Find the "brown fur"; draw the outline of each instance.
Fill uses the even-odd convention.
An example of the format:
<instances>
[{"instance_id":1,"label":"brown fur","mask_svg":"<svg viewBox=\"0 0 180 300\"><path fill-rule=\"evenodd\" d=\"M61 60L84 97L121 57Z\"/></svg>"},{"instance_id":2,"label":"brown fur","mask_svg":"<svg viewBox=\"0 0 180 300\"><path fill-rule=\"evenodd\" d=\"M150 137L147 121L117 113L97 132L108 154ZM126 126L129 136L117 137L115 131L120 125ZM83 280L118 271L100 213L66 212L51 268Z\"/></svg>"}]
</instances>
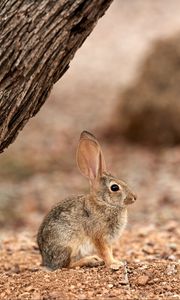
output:
<instances>
[{"instance_id":1,"label":"brown fur","mask_svg":"<svg viewBox=\"0 0 180 300\"><path fill-rule=\"evenodd\" d=\"M42 264L52 269L65 267L88 266L97 266L103 262L109 267L115 269L119 269L120 263L113 258L111 244L119 238L127 222L127 204L134 202L136 198L125 183L117 179L107 172L105 168L105 163L101 148L94 136L91 139L91 134L86 132L82 134L80 139L78 163L82 173L89 178L91 187L89 194L69 198L65 199L54 207L45 218L39 229L37 240L42 257ZM110 188L112 184L116 184L120 187L119 191L113 192Z\"/></svg>"}]
</instances>

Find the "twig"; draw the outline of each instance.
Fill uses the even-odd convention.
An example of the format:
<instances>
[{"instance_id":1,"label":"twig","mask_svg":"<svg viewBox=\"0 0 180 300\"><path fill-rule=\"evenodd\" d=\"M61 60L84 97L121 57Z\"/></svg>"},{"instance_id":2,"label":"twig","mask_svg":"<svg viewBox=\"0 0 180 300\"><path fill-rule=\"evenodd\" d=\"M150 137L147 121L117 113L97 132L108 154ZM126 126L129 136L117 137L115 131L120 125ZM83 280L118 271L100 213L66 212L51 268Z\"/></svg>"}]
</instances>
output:
<instances>
[{"instance_id":1,"label":"twig","mask_svg":"<svg viewBox=\"0 0 180 300\"><path fill-rule=\"evenodd\" d=\"M130 284L128 276L128 272L127 263L125 260L123 266L124 264L124 279L121 281L119 282L123 285L125 285L129 288L127 289L130 289Z\"/></svg>"}]
</instances>

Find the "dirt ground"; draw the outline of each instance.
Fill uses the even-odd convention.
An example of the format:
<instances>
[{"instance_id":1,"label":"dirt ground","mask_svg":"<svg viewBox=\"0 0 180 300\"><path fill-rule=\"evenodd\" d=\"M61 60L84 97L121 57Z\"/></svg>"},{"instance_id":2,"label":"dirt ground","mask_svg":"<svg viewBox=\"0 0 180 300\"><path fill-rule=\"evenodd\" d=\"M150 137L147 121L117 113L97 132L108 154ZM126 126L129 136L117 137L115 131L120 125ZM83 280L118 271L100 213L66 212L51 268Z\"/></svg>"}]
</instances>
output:
<instances>
[{"instance_id":1,"label":"dirt ground","mask_svg":"<svg viewBox=\"0 0 180 300\"><path fill-rule=\"evenodd\" d=\"M126 231L119 246L115 248L114 253L118 259L123 259L124 267L117 271L113 271L109 270L103 266L98 268L66 269L51 272L41 269L40 264L40 258L37 247L31 234L27 232L7 236L1 245L0 282L0 291L1 299L106 299L179 299L179 275L180 267L177 261L180 256L180 248L178 248L178 243L180 236L180 232L176 222L168 222L165 227L159 228L151 226L144 226L141 228L134 226L131 230Z\"/></svg>"},{"instance_id":2,"label":"dirt ground","mask_svg":"<svg viewBox=\"0 0 180 300\"><path fill-rule=\"evenodd\" d=\"M31 120L12 146L1 156L0 165L0 300L28 299L117 299L121 300L136 299L180 299L179 287L180 237L179 217L180 213L180 187L179 183L180 173L180 146L170 148L152 149L120 140L111 142L104 138L104 132L112 118L120 90L131 83L137 75L140 64L154 39L167 37L179 31L180 25L179 11L180 1L159 0L155 1L143 0L116 0L92 34L78 52L71 65L70 69L60 82L56 84L48 101L35 119ZM66 196L88 192L88 183L78 172L75 161L75 152L80 132L85 129L92 131L99 139L103 148L109 170L119 178L125 180L138 196L137 202L129 208L129 220L128 225L119 242L114 248L114 255L124 262L124 266L116 272L111 271L103 266L98 268L66 269L50 272L41 268L41 260L35 240L36 234L43 217L54 204Z\"/></svg>"}]
</instances>

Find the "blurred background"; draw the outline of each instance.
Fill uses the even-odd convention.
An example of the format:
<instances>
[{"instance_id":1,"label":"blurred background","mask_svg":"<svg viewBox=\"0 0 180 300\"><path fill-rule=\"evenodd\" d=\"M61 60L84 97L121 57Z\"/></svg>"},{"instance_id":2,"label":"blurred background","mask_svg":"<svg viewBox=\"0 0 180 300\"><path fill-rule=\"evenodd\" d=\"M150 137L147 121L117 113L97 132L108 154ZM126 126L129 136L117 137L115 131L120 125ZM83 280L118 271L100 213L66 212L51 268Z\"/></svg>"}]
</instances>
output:
<instances>
[{"instance_id":1,"label":"blurred background","mask_svg":"<svg viewBox=\"0 0 180 300\"><path fill-rule=\"evenodd\" d=\"M127 182L138 196L137 202L130 208L129 226L147 224L151 225L162 226L168 222L175 222L179 219L180 207L180 103L180 0L157 0L115 0L110 8L80 49L71 63L70 68L60 81L55 85L48 100L35 118L31 119L14 143L0 157L0 225L1 231L27 228L35 233L43 217L52 206L63 198L72 194L88 192L88 181L81 176L76 166L75 154L80 132L85 129L90 131L97 136L101 143L106 157L108 167L111 173Z\"/></svg>"}]
</instances>

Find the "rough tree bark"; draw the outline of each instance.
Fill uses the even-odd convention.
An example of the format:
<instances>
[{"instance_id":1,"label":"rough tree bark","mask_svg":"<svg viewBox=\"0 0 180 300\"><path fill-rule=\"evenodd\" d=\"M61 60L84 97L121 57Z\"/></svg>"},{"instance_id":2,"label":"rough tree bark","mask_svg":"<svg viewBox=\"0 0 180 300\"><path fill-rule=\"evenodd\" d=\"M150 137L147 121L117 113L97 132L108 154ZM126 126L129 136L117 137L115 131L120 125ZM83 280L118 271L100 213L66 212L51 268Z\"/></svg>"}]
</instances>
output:
<instances>
[{"instance_id":1,"label":"rough tree bark","mask_svg":"<svg viewBox=\"0 0 180 300\"><path fill-rule=\"evenodd\" d=\"M33 0L4 0L0 2L0 153L11 143L12 143L20 131L31 117L35 115L46 100L53 85L67 70L71 59L95 26L97 21L105 12L113 0L43 0L39 1Z\"/></svg>"}]
</instances>

